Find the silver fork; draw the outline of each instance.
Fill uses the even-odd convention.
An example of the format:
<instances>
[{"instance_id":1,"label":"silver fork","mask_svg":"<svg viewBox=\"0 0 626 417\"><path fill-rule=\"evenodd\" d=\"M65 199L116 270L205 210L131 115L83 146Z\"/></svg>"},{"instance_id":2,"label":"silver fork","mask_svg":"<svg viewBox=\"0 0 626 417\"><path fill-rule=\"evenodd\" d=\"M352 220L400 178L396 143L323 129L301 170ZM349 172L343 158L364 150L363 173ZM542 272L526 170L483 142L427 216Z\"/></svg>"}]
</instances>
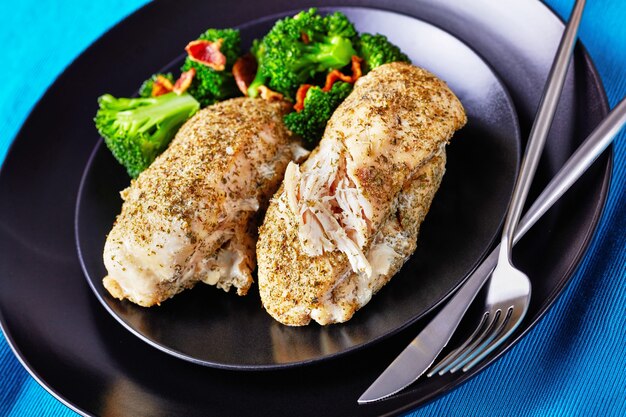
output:
<instances>
[{"instance_id":1,"label":"silver fork","mask_svg":"<svg viewBox=\"0 0 626 417\"><path fill-rule=\"evenodd\" d=\"M537 115L530 134L525 154L505 222L499 249L498 262L488 284L484 313L476 330L462 345L447 356L429 372L428 376L438 373L455 372L462 368L465 372L473 367L498 346L516 329L523 319L530 303L531 285L527 276L511 263L511 251L515 230L518 224L556 109L562 89L577 35L579 25L585 4L585 0L577 0L562 38L549 75L548 82L542 97Z\"/></svg>"}]
</instances>

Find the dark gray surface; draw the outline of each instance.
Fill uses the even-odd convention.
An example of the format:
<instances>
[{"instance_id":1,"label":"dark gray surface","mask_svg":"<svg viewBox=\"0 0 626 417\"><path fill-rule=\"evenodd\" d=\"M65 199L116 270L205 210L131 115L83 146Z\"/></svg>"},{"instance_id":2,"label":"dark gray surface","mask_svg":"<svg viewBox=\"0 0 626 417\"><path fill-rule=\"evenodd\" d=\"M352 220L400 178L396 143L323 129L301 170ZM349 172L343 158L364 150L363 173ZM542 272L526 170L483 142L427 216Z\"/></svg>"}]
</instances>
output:
<instances>
[{"instance_id":1,"label":"dark gray surface","mask_svg":"<svg viewBox=\"0 0 626 417\"><path fill-rule=\"evenodd\" d=\"M422 230L416 253L386 287L348 323L324 327L315 324L298 328L283 326L271 318L262 308L256 284L244 299L201 285L164 303L160 307L148 309L111 297L100 282L106 274L102 260L105 238L121 205L119 191L128 186L129 178L101 142L88 165L79 194L76 225L81 261L92 287L105 307L123 324L143 339L167 352L191 361L211 366L252 369L279 367L312 362L350 351L387 336L414 322L431 309L460 284L487 250L496 236L511 193L519 160L520 137L516 114L508 94L487 64L459 40L433 26L409 17L389 12L349 8L345 12L361 32L382 32L402 48L416 64L428 69L447 82L463 103L468 115L468 124L455 135L448 149L447 172ZM247 27L241 35L245 40L266 32L276 19L272 18Z\"/></svg>"},{"instance_id":2,"label":"dark gray surface","mask_svg":"<svg viewBox=\"0 0 626 417\"><path fill-rule=\"evenodd\" d=\"M91 119L96 109L95 97L104 92L122 95L134 90L149 69L164 67L170 57L177 56L181 45L208 26L230 26L297 7L293 1L265 2L257 8L244 1L207 3L162 1L150 4L105 35L72 64L43 97L25 124L10 151L0 174L0 321L8 340L34 376L45 383L50 391L85 414L146 416L165 415L319 415L332 416L397 414L413 408L458 385L481 370L420 381L395 398L369 406L357 407L356 399L423 325L423 320L383 342L319 364L281 371L239 372L207 368L181 361L150 347L126 331L102 308L86 283L77 258L73 232L74 207L80 177L95 141ZM490 63L510 91L518 111L522 137L526 137L563 24L539 1L502 2L482 0L471 2L406 0L386 2L384 7L424 19L463 39ZM534 297L518 338L542 315L566 283L586 247L601 211L609 178L609 159L606 154L550 214L517 246L515 262L532 276ZM583 49L577 48L574 64L540 170L534 195L608 110L600 81ZM159 48L153 48L154 39L144 36L159 27ZM343 5L374 6L374 1L344 1ZM490 362L511 344L513 339L490 357Z\"/></svg>"}]
</instances>

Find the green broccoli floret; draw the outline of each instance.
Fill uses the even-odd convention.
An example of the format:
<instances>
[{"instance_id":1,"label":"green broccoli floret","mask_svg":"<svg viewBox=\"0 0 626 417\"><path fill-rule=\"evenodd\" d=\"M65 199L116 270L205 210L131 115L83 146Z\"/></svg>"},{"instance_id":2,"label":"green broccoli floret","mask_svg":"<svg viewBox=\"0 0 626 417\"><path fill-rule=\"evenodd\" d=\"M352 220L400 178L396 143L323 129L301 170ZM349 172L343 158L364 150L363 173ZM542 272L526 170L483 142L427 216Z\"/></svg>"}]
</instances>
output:
<instances>
[{"instance_id":1,"label":"green broccoli floret","mask_svg":"<svg viewBox=\"0 0 626 417\"><path fill-rule=\"evenodd\" d=\"M379 34L373 35L364 32L360 37L357 47L360 57L364 59L364 64L362 68L364 74L370 70L387 63L394 62L410 62L408 56L401 51L397 46L393 44L383 35Z\"/></svg>"},{"instance_id":2,"label":"green broccoli floret","mask_svg":"<svg viewBox=\"0 0 626 417\"><path fill-rule=\"evenodd\" d=\"M156 157L165 149L181 125L199 109L200 105L191 95L187 94L178 95L174 93L168 93L157 97L145 98L116 98L108 94L103 95L98 99L99 109L94 119L97 129L115 158L127 169L129 175L134 179L151 164Z\"/></svg>"},{"instance_id":3,"label":"green broccoli floret","mask_svg":"<svg viewBox=\"0 0 626 417\"><path fill-rule=\"evenodd\" d=\"M351 92L353 87L351 84L342 81L334 83L330 91L325 92L319 87L312 87L308 90L304 100L304 108L299 112L294 112L287 114L284 118L285 125L288 129L302 137L310 148L314 147L321 137L328 121L335 110Z\"/></svg>"},{"instance_id":4,"label":"green broccoli floret","mask_svg":"<svg viewBox=\"0 0 626 417\"><path fill-rule=\"evenodd\" d=\"M159 75L160 75L168 79L173 85L175 81L172 73L167 73L163 74L159 73L156 73L146 80L142 84L139 90L139 96L144 98L148 98L152 96L152 91L154 83Z\"/></svg>"},{"instance_id":5,"label":"green broccoli floret","mask_svg":"<svg viewBox=\"0 0 626 417\"><path fill-rule=\"evenodd\" d=\"M357 54L353 44L357 39L356 30L346 16L338 12L325 16L317 15L317 10L313 8L307 11L303 11L292 17L288 17L277 21L268 34L253 45L252 53L256 57L258 65L257 75L248 90L248 96L255 97L259 94L258 88L263 84L291 99L299 87L313 77L321 73L326 73L330 70L344 67L351 62L351 57Z\"/></svg>"},{"instance_id":6,"label":"green broccoli floret","mask_svg":"<svg viewBox=\"0 0 626 417\"><path fill-rule=\"evenodd\" d=\"M240 39L240 33L238 29L208 29L205 33L201 34L198 39L215 42L222 38L220 51L226 58L226 64L225 69L221 71L217 71L210 67L201 63L194 61L187 57L181 69L182 72L194 68L196 72L195 76L187 92L191 94L204 107L219 101L236 96L241 94L236 85L232 72L232 66L241 54Z\"/></svg>"}]
</instances>

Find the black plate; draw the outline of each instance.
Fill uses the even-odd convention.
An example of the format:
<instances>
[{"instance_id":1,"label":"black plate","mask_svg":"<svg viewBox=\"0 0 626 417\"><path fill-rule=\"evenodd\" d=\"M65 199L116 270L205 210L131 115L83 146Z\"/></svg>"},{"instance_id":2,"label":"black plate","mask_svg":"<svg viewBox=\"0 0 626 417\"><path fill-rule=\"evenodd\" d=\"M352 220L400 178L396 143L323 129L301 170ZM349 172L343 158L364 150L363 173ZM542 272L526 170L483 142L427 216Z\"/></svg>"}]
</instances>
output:
<instances>
[{"instance_id":1,"label":"black plate","mask_svg":"<svg viewBox=\"0 0 626 417\"><path fill-rule=\"evenodd\" d=\"M516 247L516 262L532 277L533 299L526 319L513 338L491 355L488 361L468 373L422 380L391 400L359 407L355 400L424 324L427 317L380 343L310 366L263 372L238 372L204 367L181 361L146 345L120 326L101 306L85 281L76 254L73 232L74 209L80 177L94 145L91 118L97 108L93 98L105 90L120 95L133 91L149 69L164 66L163 57L177 56L181 44L208 26L233 26L298 7L327 2L278 0L255 3L242 0L215 3L187 1L151 3L127 19L93 45L59 77L30 115L10 150L0 176L0 320L7 339L33 376L65 403L84 414L144 416L163 415L207 416L226 415L371 416L397 414L415 407L456 386L475 375L514 343L542 316L565 286L586 248L601 213L610 176L610 154L605 154L567 195ZM542 4L533 0L516 2L435 0L395 0L387 8L435 24L466 42L493 67L512 95L518 113L522 137L526 137L564 24ZM579 44L531 199L607 111L606 97L589 57ZM344 0L333 4L376 7L376 1ZM155 33L159 40L158 49L145 33Z\"/></svg>"},{"instance_id":2,"label":"black plate","mask_svg":"<svg viewBox=\"0 0 626 417\"><path fill-rule=\"evenodd\" d=\"M345 353L392 334L414 322L439 303L462 281L489 247L498 230L509 200L518 166L520 138L516 114L509 96L487 64L459 40L434 26L400 14L370 9L343 9L361 32L383 32L410 56L413 62L430 70L447 82L465 106L469 122L454 138L448 149L447 173L422 230L417 251L391 283L386 287L348 323L325 327L313 324L303 328L286 327L276 322L262 309L256 285L244 299L201 284L156 308L145 309L130 302L116 300L104 289L101 280L106 274L102 259L105 238L121 206L119 191L128 186L129 178L100 140L88 164L79 191L76 218L76 232L80 258L90 284L103 305L127 328L147 342L175 356L205 365L241 369L264 369L308 363ZM272 16L243 26L242 37L245 44L267 31L277 18Z\"/></svg>"}]
</instances>

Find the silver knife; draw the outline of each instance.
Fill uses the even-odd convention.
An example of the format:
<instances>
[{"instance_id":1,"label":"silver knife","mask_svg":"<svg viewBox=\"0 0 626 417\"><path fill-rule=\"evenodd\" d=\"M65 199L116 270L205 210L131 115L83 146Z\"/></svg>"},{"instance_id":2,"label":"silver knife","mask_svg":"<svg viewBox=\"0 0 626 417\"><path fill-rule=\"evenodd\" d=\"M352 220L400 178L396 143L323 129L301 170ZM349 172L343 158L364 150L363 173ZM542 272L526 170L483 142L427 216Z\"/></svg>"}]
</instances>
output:
<instances>
[{"instance_id":1,"label":"silver knife","mask_svg":"<svg viewBox=\"0 0 626 417\"><path fill-rule=\"evenodd\" d=\"M402 390L418 379L432 364L449 341L471 303L496 266L498 254L497 246L484 261L469 277L458 291L433 319L358 399L358 404L365 404L384 399ZM626 123L626 98L624 98L588 137L554 177L521 220L515 233L513 244L517 243L537 221L580 177L609 145L620 130Z\"/></svg>"}]
</instances>

